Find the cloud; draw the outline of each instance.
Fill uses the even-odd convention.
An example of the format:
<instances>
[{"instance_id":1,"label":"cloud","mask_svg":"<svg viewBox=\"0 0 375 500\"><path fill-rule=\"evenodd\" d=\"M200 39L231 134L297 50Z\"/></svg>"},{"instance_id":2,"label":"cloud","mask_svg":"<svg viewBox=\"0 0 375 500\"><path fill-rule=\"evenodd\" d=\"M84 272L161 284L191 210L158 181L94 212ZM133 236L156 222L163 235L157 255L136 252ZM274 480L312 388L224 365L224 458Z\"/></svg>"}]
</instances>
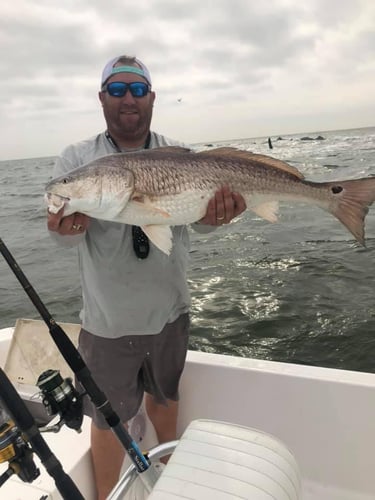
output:
<instances>
[{"instance_id":1,"label":"cloud","mask_svg":"<svg viewBox=\"0 0 375 500\"><path fill-rule=\"evenodd\" d=\"M119 0L97 1L65 1L59 4L45 0L15 0L0 7L0 42L5 55L0 62L0 123L3 133L3 145L0 158L57 155L65 145L96 133L105 127L97 95L101 70L108 59L122 53L136 54L150 67L157 96L153 124L155 130L187 142L199 142L291 132L374 125L373 82L375 78L375 5L372 0L314 0L307 2L292 0L271 0L262 2L211 0L204 2L193 0L151 0L130 5Z\"/></svg>"}]
</instances>

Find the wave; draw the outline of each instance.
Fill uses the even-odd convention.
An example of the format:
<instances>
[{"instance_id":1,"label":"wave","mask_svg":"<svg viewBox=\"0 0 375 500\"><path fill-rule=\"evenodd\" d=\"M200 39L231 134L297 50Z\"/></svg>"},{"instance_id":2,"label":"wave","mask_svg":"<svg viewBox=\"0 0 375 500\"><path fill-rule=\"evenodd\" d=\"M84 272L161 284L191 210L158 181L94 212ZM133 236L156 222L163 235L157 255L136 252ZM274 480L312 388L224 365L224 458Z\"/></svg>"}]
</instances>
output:
<instances>
[{"instance_id":1,"label":"wave","mask_svg":"<svg viewBox=\"0 0 375 500\"><path fill-rule=\"evenodd\" d=\"M366 221L367 249L359 246L336 220L321 211L299 206L282 206L279 225L257 220L249 213L233 224L206 235L193 234L191 238L190 266L188 276L192 299L192 326L191 347L202 350L294 362L366 369L373 360L374 354L368 341L373 335L375 312L372 293L375 288L374 258L375 254L375 207L371 209ZM57 248L51 241L46 230L45 209L42 198L45 183L51 176L52 157L0 163L1 233L10 249L47 305L61 321L77 321L81 302L76 250ZM375 129L324 133L325 141L300 141L295 137L285 136L283 141L274 141L272 152L268 148L267 137L232 140L211 143L216 146L225 144L276 157L294 165L317 180L332 176L352 178L365 175L374 176ZM14 324L15 318L37 316L22 290L16 286L12 273L0 259L0 310L3 326ZM353 360L353 336L358 350L364 353ZM330 337L329 350L325 341Z\"/></svg>"}]
</instances>

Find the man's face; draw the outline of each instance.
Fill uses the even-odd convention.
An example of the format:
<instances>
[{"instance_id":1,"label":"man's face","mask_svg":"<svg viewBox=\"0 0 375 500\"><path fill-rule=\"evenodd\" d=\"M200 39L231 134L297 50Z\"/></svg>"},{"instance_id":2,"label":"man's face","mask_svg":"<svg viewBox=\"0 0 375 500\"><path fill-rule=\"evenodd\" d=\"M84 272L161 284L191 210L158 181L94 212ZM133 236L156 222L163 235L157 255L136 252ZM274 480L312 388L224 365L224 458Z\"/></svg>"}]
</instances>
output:
<instances>
[{"instance_id":1,"label":"man's face","mask_svg":"<svg viewBox=\"0 0 375 500\"><path fill-rule=\"evenodd\" d=\"M145 97L133 97L129 88L123 97L118 97L110 96L108 92L99 91L99 97L103 107L104 116L109 130L115 135L130 140L142 139L149 130L152 116L152 112L155 96L155 92L149 92ZM119 73L112 76L107 82L123 82L127 83L136 82L146 82L142 76L131 73Z\"/></svg>"}]
</instances>

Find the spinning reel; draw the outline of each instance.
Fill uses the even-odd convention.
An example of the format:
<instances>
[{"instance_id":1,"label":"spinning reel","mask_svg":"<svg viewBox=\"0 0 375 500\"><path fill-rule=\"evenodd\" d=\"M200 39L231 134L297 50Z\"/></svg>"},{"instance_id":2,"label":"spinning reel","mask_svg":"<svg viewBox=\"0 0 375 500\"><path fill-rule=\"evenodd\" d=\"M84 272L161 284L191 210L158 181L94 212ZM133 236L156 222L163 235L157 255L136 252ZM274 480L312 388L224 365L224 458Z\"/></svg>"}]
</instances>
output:
<instances>
[{"instance_id":1,"label":"spinning reel","mask_svg":"<svg viewBox=\"0 0 375 500\"><path fill-rule=\"evenodd\" d=\"M0 463L9 462L9 466L6 472L0 476L0 487L12 474L17 474L23 482L31 482L37 478L40 474L39 470L36 466L33 459L33 452L31 446L15 424L5 411L0 406Z\"/></svg>"},{"instance_id":2,"label":"spinning reel","mask_svg":"<svg viewBox=\"0 0 375 500\"><path fill-rule=\"evenodd\" d=\"M49 369L43 372L39 377L37 381L37 385L40 389L43 396L43 404L47 411L48 415L53 416L59 414L61 418L57 425L50 429L46 427L40 430L43 431L53 430L57 432L63 424L64 424L80 433L83 419L83 405L82 400L83 394L79 394L75 388L70 378L63 379L58 370Z\"/></svg>"}]
</instances>

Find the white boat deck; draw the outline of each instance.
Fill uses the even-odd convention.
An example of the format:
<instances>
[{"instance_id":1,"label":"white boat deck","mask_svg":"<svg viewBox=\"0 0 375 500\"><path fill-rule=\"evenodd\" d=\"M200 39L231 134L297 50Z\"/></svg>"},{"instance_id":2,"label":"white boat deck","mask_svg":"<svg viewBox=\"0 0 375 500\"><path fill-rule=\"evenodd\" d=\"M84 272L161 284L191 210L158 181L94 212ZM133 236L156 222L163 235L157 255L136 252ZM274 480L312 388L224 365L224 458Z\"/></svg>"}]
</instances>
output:
<instances>
[{"instance_id":1,"label":"white boat deck","mask_svg":"<svg viewBox=\"0 0 375 500\"><path fill-rule=\"evenodd\" d=\"M302 484L303 488L303 500L374 500L374 493L361 493L353 491L340 489L327 485L323 485L315 483L305 480Z\"/></svg>"},{"instance_id":2,"label":"white boat deck","mask_svg":"<svg viewBox=\"0 0 375 500\"><path fill-rule=\"evenodd\" d=\"M235 423L262 430L279 438L291 450L300 467L304 500L375 500L375 475L373 471L373 444L375 433L375 375L366 373L344 371L193 352L189 352L181 386L181 406L178 429L181 434L190 421L200 418L212 419ZM88 442L88 422L85 418L83 434L78 434L70 430L65 430L59 434L44 435L54 453L82 491L86 500L94 500ZM49 495L45 500L56 500L61 498L54 488L53 482L41 465L41 477L30 486L22 483L14 476L0 489L0 497L9 500L40 500L43 494ZM12 335L12 329L0 331L3 347ZM4 367L6 355L0 347L0 364ZM148 441L144 440L141 446L149 446ZM0 474L5 470L3 463L0 467Z\"/></svg>"}]
</instances>

